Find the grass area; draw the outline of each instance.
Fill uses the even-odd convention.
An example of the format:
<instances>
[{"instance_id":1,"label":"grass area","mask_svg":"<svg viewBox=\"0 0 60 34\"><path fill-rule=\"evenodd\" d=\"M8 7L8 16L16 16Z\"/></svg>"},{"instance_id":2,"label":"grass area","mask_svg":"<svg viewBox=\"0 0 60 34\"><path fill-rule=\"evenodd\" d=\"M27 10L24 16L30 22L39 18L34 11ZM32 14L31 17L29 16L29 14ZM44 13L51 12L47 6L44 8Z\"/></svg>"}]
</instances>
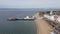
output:
<instances>
[{"instance_id":1,"label":"grass area","mask_svg":"<svg viewBox=\"0 0 60 34\"><path fill-rule=\"evenodd\" d=\"M60 30L60 23L53 22L54 25L57 26Z\"/></svg>"}]
</instances>

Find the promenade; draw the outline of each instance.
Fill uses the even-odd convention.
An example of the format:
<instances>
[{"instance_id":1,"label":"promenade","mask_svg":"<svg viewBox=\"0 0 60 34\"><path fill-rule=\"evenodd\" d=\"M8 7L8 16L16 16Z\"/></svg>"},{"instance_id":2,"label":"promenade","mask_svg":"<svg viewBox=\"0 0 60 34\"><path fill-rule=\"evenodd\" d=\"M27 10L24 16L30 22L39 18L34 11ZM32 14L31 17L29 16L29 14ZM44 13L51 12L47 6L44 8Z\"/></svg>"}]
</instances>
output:
<instances>
[{"instance_id":1,"label":"promenade","mask_svg":"<svg viewBox=\"0 0 60 34\"><path fill-rule=\"evenodd\" d=\"M52 31L52 27L47 23L48 22L43 19L38 19L39 15L40 17L39 13L36 13L35 16L36 20L35 18L35 23L37 27L37 34L50 34L50 31Z\"/></svg>"}]
</instances>

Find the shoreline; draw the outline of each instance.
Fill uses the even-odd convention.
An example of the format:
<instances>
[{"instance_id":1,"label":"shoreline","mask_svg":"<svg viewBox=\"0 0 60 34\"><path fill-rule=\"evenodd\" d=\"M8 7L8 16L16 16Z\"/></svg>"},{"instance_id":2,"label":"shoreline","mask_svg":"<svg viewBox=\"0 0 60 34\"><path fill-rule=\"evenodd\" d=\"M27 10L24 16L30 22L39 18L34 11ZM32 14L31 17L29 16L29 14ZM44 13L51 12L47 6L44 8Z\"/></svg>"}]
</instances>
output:
<instances>
[{"instance_id":1,"label":"shoreline","mask_svg":"<svg viewBox=\"0 0 60 34\"><path fill-rule=\"evenodd\" d=\"M53 29L51 27L48 23L48 22L43 19L37 19L39 16L39 14L37 12L35 15L36 18L34 21L36 25L37 29L37 34L50 34L50 33Z\"/></svg>"}]
</instances>

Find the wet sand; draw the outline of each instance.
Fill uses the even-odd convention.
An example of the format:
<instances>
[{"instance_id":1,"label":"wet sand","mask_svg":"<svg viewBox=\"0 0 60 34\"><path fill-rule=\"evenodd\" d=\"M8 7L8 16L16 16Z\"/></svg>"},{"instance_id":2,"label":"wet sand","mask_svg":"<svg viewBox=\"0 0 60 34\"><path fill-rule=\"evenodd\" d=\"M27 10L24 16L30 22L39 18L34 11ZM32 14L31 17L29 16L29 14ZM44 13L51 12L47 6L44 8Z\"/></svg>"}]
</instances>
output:
<instances>
[{"instance_id":1,"label":"wet sand","mask_svg":"<svg viewBox=\"0 0 60 34\"><path fill-rule=\"evenodd\" d=\"M35 23L37 27L37 34L50 34L50 32L52 29L52 27L47 23L48 22L43 19L36 19L39 17L39 13L37 13L36 15L35 13L36 20L35 18Z\"/></svg>"}]
</instances>

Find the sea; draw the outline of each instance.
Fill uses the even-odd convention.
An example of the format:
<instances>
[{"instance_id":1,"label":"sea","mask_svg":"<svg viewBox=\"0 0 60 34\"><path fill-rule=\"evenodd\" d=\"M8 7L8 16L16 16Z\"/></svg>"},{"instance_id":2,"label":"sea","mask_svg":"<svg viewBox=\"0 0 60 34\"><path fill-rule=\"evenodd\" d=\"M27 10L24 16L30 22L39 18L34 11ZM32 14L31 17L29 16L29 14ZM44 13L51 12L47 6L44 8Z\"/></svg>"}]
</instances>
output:
<instances>
[{"instance_id":1,"label":"sea","mask_svg":"<svg viewBox=\"0 0 60 34\"><path fill-rule=\"evenodd\" d=\"M35 11L31 11L27 10L29 11L26 11L22 10L24 11L18 10L0 10L0 34L36 34L37 31L35 30L37 30L36 25L34 21L28 21L24 20L26 21L22 20L13 21L9 21L6 19L13 17L19 18L23 18L27 16L33 17L32 16L37 12Z\"/></svg>"}]
</instances>

